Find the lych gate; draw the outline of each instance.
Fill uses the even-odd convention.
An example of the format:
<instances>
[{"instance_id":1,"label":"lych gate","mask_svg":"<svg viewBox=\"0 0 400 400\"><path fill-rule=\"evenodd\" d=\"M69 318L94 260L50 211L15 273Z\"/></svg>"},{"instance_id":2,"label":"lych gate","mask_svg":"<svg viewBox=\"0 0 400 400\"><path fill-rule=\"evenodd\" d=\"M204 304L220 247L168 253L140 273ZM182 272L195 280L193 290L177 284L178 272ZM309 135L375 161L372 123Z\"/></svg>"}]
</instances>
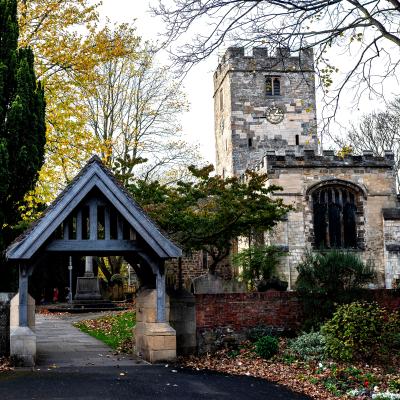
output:
<instances>
[{"instance_id":1,"label":"lych gate","mask_svg":"<svg viewBox=\"0 0 400 400\"><path fill-rule=\"evenodd\" d=\"M10 347L11 355L18 357L27 365L34 363L36 352L36 336L29 326L28 315L28 278L37 264L44 262L49 253L75 254L89 256L122 255L135 270L142 285L147 288L138 299L137 304L140 312L137 316L136 337L136 348L139 354L150 361L167 360L175 357L176 353L175 331L168 324L164 260L181 256L181 250L164 235L160 231L112 174L101 162L95 155L89 162L35 223L9 246L6 253L7 259L19 265L19 304L18 327L11 331ZM89 262L86 278L92 279Z\"/></svg>"}]
</instances>

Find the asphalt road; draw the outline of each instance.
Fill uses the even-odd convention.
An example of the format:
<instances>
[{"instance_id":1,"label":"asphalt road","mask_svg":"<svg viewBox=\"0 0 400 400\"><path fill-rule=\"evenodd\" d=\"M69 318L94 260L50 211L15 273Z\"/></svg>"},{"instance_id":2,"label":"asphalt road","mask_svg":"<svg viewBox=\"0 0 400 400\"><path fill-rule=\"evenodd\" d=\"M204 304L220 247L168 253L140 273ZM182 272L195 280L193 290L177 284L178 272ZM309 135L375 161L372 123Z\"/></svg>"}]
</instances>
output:
<instances>
[{"instance_id":1,"label":"asphalt road","mask_svg":"<svg viewBox=\"0 0 400 400\"><path fill-rule=\"evenodd\" d=\"M208 399L219 399L240 400L244 399L265 400L281 399L290 400L308 399L308 397L293 393L286 389L265 380L242 376L233 376L216 373L200 371L194 371L163 365L142 365L133 366L119 366L60 368L41 368L37 370L19 370L0 374L0 400L7 400L94 400L167 399L183 399L187 400Z\"/></svg>"}]
</instances>

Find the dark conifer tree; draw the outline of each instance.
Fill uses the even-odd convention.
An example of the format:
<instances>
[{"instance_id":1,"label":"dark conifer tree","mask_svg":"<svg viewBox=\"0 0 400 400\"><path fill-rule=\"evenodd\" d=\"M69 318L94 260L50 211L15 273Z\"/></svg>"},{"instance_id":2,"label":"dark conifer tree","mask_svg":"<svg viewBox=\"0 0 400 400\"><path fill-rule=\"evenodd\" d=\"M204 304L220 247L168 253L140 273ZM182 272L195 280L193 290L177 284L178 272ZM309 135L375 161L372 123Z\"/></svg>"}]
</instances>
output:
<instances>
[{"instance_id":1,"label":"dark conifer tree","mask_svg":"<svg viewBox=\"0 0 400 400\"><path fill-rule=\"evenodd\" d=\"M18 208L23 201L25 195L35 184L44 159L45 131L45 104L43 88L36 78L34 70L34 57L31 48L18 48L18 40L19 32L17 16L17 0L0 0L0 248L1 254L16 234L14 227L20 219ZM4 262L4 258L0 255L0 267Z\"/></svg>"}]
</instances>

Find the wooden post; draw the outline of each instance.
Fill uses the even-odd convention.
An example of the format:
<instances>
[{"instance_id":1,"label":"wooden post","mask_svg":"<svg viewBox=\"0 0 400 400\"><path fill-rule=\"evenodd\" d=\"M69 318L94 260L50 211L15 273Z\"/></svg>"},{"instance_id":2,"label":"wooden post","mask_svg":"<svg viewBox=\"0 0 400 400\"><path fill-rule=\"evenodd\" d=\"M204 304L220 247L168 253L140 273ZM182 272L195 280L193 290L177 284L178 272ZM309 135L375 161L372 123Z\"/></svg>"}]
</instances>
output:
<instances>
[{"instance_id":1,"label":"wooden post","mask_svg":"<svg viewBox=\"0 0 400 400\"><path fill-rule=\"evenodd\" d=\"M123 240L123 223L122 216L118 214L117 217L117 239L119 240Z\"/></svg>"},{"instance_id":2,"label":"wooden post","mask_svg":"<svg viewBox=\"0 0 400 400\"><path fill-rule=\"evenodd\" d=\"M111 239L110 230L110 210L108 206L105 206L104 211L104 227L105 235L104 239L106 240L110 240Z\"/></svg>"},{"instance_id":3,"label":"wooden post","mask_svg":"<svg viewBox=\"0 0 400 400\"><path fill-rule=\"evenodd\" d=\"M89 236L90 240L97 240L98 238L98 231L97 210L97 203L96 199L91 199L89 205L89 216L90 232Z\"/></svg>"},{"instance_id":4,"label":"wooden post","mask_svg":"<svg viewBox=\"0 0 400 400\"><path fill-rule=\"evenodd\" d=\"M160 263L158 269L157 268L156 280L157 302L157 322L166 322L166 297L165 276L165 272L163 263Z\"/></svg>"},{"instance_id":5,"label":"wooden post","mask_svg":"<svg viewBox=\"0 0 400 400\"><path fill-rule=\"evenodd\" d=\"M78 240L82 240L82 211L81 209L77 212L76 221L76 239Z\"/></svg>"},{"instance_id":6,"label":"wooden post","mask_svg":"<svg viewBox=\"0 0 400 400\"><path fill-rule=\"evenodd\" d=\"M19 327L28 327L28 275L29 277L27 266L25 265L20 265L19 268Z\"/></svg>"}]
</instances>

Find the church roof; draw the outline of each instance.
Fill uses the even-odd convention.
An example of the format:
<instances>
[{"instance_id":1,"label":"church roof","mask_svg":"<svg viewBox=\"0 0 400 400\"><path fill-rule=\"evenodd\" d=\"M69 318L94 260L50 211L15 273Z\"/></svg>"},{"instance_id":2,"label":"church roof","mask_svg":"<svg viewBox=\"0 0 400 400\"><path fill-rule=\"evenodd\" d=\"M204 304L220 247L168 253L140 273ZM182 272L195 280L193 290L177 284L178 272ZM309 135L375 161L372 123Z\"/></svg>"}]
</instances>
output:
<instances>
[{"instance_id":1,"label":"church roof","mask_svg":"<svg viewBox=\"0 0 400 400\"><path fill-rule=\"evenodd\" d=\"M122 184L117 180L113 174L101 161L99 157L93 156L84 167L64 190L59 195L35 222L6 249L6 258L10 260L27 260L33 257L49 239L60 225L76 208L89 192L97 188L103 195L125 219L159 258L163 259L181 257L182 250L169 239L136 202Z\"/></svg>"}]
</instances>

